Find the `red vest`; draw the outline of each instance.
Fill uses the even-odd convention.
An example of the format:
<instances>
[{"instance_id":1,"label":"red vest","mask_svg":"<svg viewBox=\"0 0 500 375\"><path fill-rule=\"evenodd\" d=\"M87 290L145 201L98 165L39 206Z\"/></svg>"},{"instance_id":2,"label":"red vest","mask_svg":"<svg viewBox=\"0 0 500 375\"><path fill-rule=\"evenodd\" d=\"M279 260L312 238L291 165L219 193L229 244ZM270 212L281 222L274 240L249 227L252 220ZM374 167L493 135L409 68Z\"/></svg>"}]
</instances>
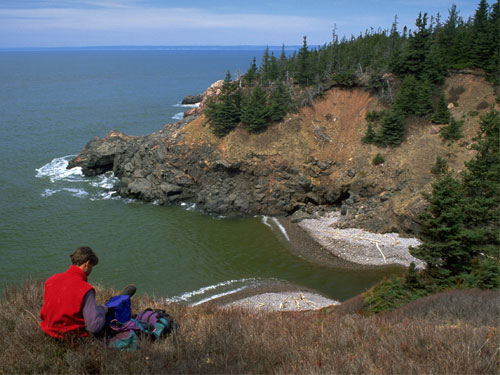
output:
<instances>
[{"instance_id":1,"label":"red vest","mask_svg":"<svg viewBox=\"0 0 500 375\"><path fill-rule=\"evenodd\" d=\"M40 324L41 329L47 334L56 338L63 338L67 333L76 334L79 336L87 336L88 332L85 329L85 323L83 315L83 298L88 291L94 289L91 285L87 283L87 276L79 267L72 265L66 272L54 275L45 282L44 303L40 312L40 316L42 320Z\"/></svg>"}]
</instances>

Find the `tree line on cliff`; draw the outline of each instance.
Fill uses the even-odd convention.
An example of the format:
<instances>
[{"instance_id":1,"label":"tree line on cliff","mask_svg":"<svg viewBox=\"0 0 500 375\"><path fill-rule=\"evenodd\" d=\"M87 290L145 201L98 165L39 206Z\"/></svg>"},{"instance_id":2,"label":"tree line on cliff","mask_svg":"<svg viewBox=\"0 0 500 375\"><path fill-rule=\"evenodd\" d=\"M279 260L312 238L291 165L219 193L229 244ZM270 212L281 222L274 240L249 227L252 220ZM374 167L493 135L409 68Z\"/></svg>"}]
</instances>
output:
<instances>
[{"instance_id":1,"label":"tree line on cliff","mask_svg":"<svg viewBox=\"0 0 500 375\"><path fill-rule=\"evenodd\" d=\"M364 141L383 146L396 146L404 141L406 117L412 115L422 117L431 116L435 123L447 123L451 120L440 104L434 109L432 95L444 96L442 85L449 69L475 68L484 70L492 82L499 83L500 5L498 0L490 7L486 0L480 0L474 16L464 21L454 4L449 10L448 18L443 22L440 15L428 17L427 13L419 14L415 22L416 30L403 29L399 32L397 15L390 30L370 29L356 37L338 39L335 29L330 42L316 48L310 48L304 35L302 48L287 57L284 45L278 58L266 48L259 67L254 58L245 74L233 81L228 71L221 95L210 100L205 111L207 122L216 136L224 137L241 122L251 131L263 131L272 121L280 121L286 113L298 107L312 103L312 99L333 85L349 87L362 84L386 99L392 106L382 114L379 123L369 123ZM396 95L387 73L392 73L402 80L401 88Z\"/></svg>"},{"instance_id":2,"label":"tree line on cliff","mask_svg":"<svg viewBox=\"0 0 500 375\"><path fill-rule=\"evenodd\" d=\"M444 79L450 69L470 68L483 70L494 84L499 84L500 0L490 7L485 0L480 0L474 17L464 21L454 4L449 11L448 18L442 23L440 15L429 17L421 12L416 20L416 30L397 31L397 17L390 30L370 30L356 37L338 39L334 31L333 40L321 47L310 49L304 36L302 49L287 58L283 49L279 59L266 49L260 67L253 60L246 74L233 82L228 71L220 97L210 101L205 112L209 124L215 134L222 137L242 123L251 131L262 131L273 121L279 121L292 109L308 103L305 99L320 95L330 85L353 86L364 80L364 85L387 101L388 110L367 112L367 129L362 141L380 146L397 146L404 141L408 116L426 118L436 124L446 124L440 133L444 141L452 142L460 138L462 121L451 116L443 89ZM500 286L499 276L500 238L499 221L500 193L500 116L494 109L481 119L481 127L473 145L476 155L458 177L447 169L446 160L438 158L432 172L440 176L432 187L432 193L425 196L428 206L421 216L419 237L423 244L411 251L414 256L427 262L426 271L418 273L412 265L404 277L387 279L365 295L366 310L376 312L392 308L414 299L443 289L467 287L496 288ZM402 81L399 90L395 93L388 78L392 73Z\"/></svg>"}]
</instances>

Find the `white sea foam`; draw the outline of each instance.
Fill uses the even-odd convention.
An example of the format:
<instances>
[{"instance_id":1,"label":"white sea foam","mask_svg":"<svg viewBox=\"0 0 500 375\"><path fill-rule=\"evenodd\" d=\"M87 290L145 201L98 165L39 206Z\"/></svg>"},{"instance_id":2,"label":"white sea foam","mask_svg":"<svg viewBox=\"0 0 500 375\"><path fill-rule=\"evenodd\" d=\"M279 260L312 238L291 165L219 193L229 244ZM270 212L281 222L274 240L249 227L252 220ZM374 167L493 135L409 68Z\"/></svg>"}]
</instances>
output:
<instances>
[{"instance_id":1,"label":"white sea foam","mask_svg":"<svg viewBox=\"0 0 500 375\"><path fill-rule=\"evenodd\" d=\"M95 177L90 183L91 186L107 189L111 189L118 180L114 175L113 172L107 172L107 173Z\"/></svg>"},{"instance_id":2,"label":"white sea foam","mask_svg":"<svg viewBox=\"0 0 500 375\"><path fill-rule=\"evenodd\" d=\"M180 113L176 113L173 117L172 115L172 119L177 120L182 120L184 117L184 112L178 112Z\"/></svg>"},{"instance_id":3,"label":"white sea foam","mask_svg":"<svg viewBox=\"0 0 500 375\"><path fill-rule=\"evenodd\" d=\"M66 188L63 188L59 189L46 189L41 195L43 198L48 197L60 192L69 192L72 196L80 198L84 198L88 196L90 194L85 191L86 190L80 189Z\"/></svg>"},{"instance_id":4,"label":"white sea foam","mask_svg":"<svg viewBox=\"0 0 500 375\"><path fill-rule=\"evenodd\" d=\"M194 297L198 296L203 295L214 290L222 288L239 283L244 284L254 283L258 280L254 278L247 278L249 279L230 280L222 282L212 285L200 288L200 289L182 294L181 296L175 296L167 299L168 302L188 302ZM201 303L200 301L196 303ZM245 288L248 286L244 286Z\"/></svg>"},{"instance_id":5,"label":"white sea foam","mask_svg":"<svg viewBox=\"0 0 500 375\"><path fill-rule=\"evenodd\" d=\"M81 167L76 167L71 169L67 169L69 162L75 155L69 155L57 158L35 170L37 171L36 178L48 179L54 186L46 189L41 195L44 199L58 193L68 193L72 196L80 198L88 198L93 201L97 200L116 199L121 198L113 196L115 192L111 190L118 180L111 171L95 177L84 177Z\"/></svg>"},{"instance_id":6,"label":"white sea foam","mask_svg":"<svg viewBox=\"0 0 500 375\"><path fill-rule=\"evenodd\" d=\"M209 301L228 295L236 293L247 288L247 286L244 286L239 288L218 294L208 297L197 302L191 304L191 306L196 306Z\"/></svg>"},{"instance_id":7,"label":"white sea foam","mask_svg":"<svg viewBox=\"0 0 500 375\"><path fill-rule=\"evenodd\" d=\"M283 234L285 238L289 241L291 241L290 240L286 231L282 224L279 222L277 218L272 218L273 221L278 227Z\"/></svg>"},{"instance_id":8,"label":"white sea foam","mask_svg":"<svg viewBox=\"0 0 500 375\"><path fill-rule=\"evenodd\" d=\"M192 211L195 210L197 206L196 207L196 203L189 204L185 202L183 202L179 205L182 207L186 207L184 208L188 211Z\"/></svg>"},{"instance_id":9,"label":"white sea foam","mask_svg":"<svg viewBox=\"0 0 500 375\"><path fill-rule=\"evenodd\" d=\"M175 107L179 107L192 108L199 107L200 105L200 103L190 104L184 104L178 103L173 105Z\"/></svg>"},{"instance_id":10,"label":"white sea foam","mask_svg":"<svg viewBox=\"0 0 500 375\"><path fill-rule=\"evenodd\" d=\"M273 217L271 220L277 227L281 232L285 238L289 241L291 241L290 240L285 228L283 226L279 221L278 219ZM274 230L274 226L269 223L269 217L265 216L262 216L261 220L263 224L264 224Z\"/></svg>"},{"instance_id":11,"label":"white sea foam","mask_svg":"<svg viewBox=\"0 0 500 375\"><path fill-rule=\"evenodd\" d=\"M84 179L81 167L76 167L71 169L67 169L68 164L70 159L76 155L69 155L67 156L61 157L53 159L51 162L46 164L40 168L36 169L37 173L35 177L42 178L48 177L52 183L59 181L83 181Z\"/></svg>"},{"instance_id":12,"label":"white sea foam","mask_svg":"<svg viewBox=\"0 0 500 375\"><path fill-rule=\"evenodd\" d=\"M273 227L269 224L268 219L270 219L266 216L262 216L262 220L261 218L262 223L271 228L272 229Z\"/></svg>"}]
</instances>

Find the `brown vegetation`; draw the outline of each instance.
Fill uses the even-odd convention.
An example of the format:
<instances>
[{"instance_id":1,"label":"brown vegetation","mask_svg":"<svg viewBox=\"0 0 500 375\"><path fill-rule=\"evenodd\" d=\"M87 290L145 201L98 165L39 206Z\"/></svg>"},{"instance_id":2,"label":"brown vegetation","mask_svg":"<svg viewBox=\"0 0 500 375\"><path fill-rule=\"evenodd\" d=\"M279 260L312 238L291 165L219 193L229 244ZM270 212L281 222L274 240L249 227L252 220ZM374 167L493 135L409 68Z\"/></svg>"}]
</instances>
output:
<instances>
[{"instance_id":1,"label":"brown vegetation","mask_svg":"<svg viewBox=\"0 0 500 375\"><path fill-rule=\"evenodd\" d=\"M147 297L134 297L133 306L137 310L150 306L165 307L180 325L178 333L161 342L151 343L145 341L137 352L120 352L106 348L93 339L78 341L70 345L58 343L43 334L38 326L38 315L42 302L42 282L29 282L22 286L7 288L0 300L0 374L23 373L277 373L402 373L447 373L476 374L498 373L499 293L462 290L422 299L384 316L365 317L352 312L355 308L326 312L292 313L263 313L202 307L191 308L174 304L164 306ZM114 291L98 290L99 301L108 298Z\"/></svg>"}]
</instances>

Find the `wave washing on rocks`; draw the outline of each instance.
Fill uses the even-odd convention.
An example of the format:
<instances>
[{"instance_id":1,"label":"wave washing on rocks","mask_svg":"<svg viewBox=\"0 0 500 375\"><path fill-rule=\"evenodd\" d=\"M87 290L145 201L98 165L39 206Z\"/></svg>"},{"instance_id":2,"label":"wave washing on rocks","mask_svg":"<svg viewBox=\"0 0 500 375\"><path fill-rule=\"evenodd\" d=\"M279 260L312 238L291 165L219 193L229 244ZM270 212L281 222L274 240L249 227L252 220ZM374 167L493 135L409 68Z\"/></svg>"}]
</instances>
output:
<instances>
[{"instance_id":1,"label":"wave washing on rocks","mask_svg":"<svg viewBox=\"0 0 500 375\"><path fill-rule=\"evenodd\" d=\"M116 199L121 199L114 195L113 186L118 180L111 171L91 178L85 177L80 167L69 169L67 168L69 161L76 155L68 155L61 157L55 158L50 162L36 169L36 178L45 179L50 183L50 187L46 188L41 195L44 199L56 194L63 193L69 194L74 197L93 200ZM126 203L131 200L125 200Z\"/></svg>"}]
</instances>

